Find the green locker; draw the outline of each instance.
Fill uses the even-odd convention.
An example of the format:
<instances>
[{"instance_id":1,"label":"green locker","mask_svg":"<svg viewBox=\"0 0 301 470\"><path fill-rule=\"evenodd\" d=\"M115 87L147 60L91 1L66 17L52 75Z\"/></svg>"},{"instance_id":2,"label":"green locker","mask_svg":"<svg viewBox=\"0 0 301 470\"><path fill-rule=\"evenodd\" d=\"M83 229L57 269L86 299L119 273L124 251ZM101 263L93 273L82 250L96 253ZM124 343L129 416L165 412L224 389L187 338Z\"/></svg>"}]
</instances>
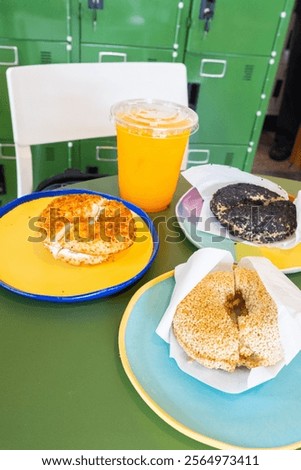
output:
<instances>
[{"instance_id":1,"label":"green locker","mask_svg":"<svg viewBox=\"0 0 301 470\"><path fill-rule=\"evenodd\" d=\"M5 74L8 67L31 64L68 62L129 61L180 61L186 64L188 72L191 105L199 113L200 129L191 139L188 165L207 162L228 164L250 171L256 150L295 0L276 0L269 2L254 0L156 0L149 2L143 0L54 0L50 2L21 0L0 0L0 149L11 154L0 158L8 184L8 194L0 196L0 202L15 197L15 164L13 152L13 142ZM86 142L61 143L35 147L33 151L34 165L34 184L71 166L101 174L113 174L117 172L116 155L116 142L114 137L107 139L96 139Z\"/></svg>"},{"instance_id":2,"label":"green locker","mask_svg":"<svg viewBox=\"0 0 301 470\"><path fill-rule=\"evenodd\" d=\"M6 38L39 40L66 41L67 36L71 34L69 25L70 17L70 0L52 0L48 2L41 0L27 1L29 0L0 0L0 38Z\"/></svg>"},{"instance_id":3,"label":"green locker","mask_svg":"<svg viewBox=\"0 0 301 470\"><path fill-rule=\"evenodd\" d=\"M263 80L266 76L268 67L268 61L267 57L201 54L196 55L189 54L186 58L189 72L189 82L197 83L199 87L196 110L199 116L199 131L191 136L191 142L196 142L222 144L248 144L253 125L259 107Z\"/></svg>"},{"instance_id":4,"label":"green locker","mask_svg":"<svg viewBox=\"0 0 301 470\"><path fill-rule=\"evenodd\" d=\"M103 176L104 175L110 175L117 174L117 160L116 137L110 137L106 138L85 140L80 142L80 152L81 158L80 169L84 172L93 172Z\"/></svg>"},{"instance_id":5,"label":"green locker","mask_svg":"<svg viewBox=\"0 0 301 470\"><path fill-rule=\"evenodd\" d=\"M210 155L210 162L231 164L247 171L251 171L267 108L295 0L277 0L270 2L239 0L193 0L184 61L188 69L190 97L191 106L198 112L200 124L199 131L192 136L191 141L193 146L200 149L199 160L203 164L204 148L212 148ZM225 156L225 150L229 147L234 149L232 164Z\"/></svg>"},{"instance_id":6,"label":"green locker","mask_svg":"<svg viewBox=\"0 0 301 470\"><path fill-rule=\"evenodd\" d=\"M253 55L270 55L274 45L275 37L281 21L286 17L290 16L293 1L279 0L268 1L256 0L213 0L209 1L199 0L194 0L192 6L190 27L186 50L193 53L203 52L212 53L224 53ZM205 7L213 11L213 16L208 22L209 31L206 31L206 16Z\"/></svg>"},{"instance_id":7,"label":"green locker","mask_svg":"<svg viewBox=\"0 0 301 470\"><path fill-rule=\"evenodd\" d=\"M187 168L188 168L202 164L223 164L236 167L244 170L246 157L248 151L248 147L241 145L233 145L195 144L191 143L188 150L187 159Z\"/></svg>"},{"instance_id":8,"label":"green locker","mask_svg":"<svg viewBox=\"0 0 301 470\"><path fill-rule=\"evenodd\" d=\"M33 169L33 185L35 189L40 182L44 181L50 177L61 173L66 169L71 167L75 168L79 167L79 142L63 142L61 143L57 143L33 146L32 147Z\"/></svg>"},{"instance_id":9,"label":"green locker","mask_svg":"<svg viewBox=\"0 0 301 470\"><path fill-rule=\"evenodd\" d=\"M101 0L97 2L95 0L81 1L81 43L126 46L155 49L156 48L167 49L170 53L170 59L182 60L184 49L184 42L186 35L186 25L189 13L190 1L166 0L154 0L148 3L144 0L112 1Z\"/></svg>"}]
</instances>

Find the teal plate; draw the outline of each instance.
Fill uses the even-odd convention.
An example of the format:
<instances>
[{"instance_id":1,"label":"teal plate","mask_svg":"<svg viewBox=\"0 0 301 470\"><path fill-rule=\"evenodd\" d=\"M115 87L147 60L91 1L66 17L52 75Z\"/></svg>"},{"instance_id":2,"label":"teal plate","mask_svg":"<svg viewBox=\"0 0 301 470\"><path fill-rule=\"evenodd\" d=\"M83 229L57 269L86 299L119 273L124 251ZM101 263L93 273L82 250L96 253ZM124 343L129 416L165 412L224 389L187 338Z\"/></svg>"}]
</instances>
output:
<instances>
[{"instance_id":1,"label":"teal plate","mask_svg":"<svg viewBox=\"0 0 301 470\"><path fill-rule=\"evenodd\" d=\"M301 403L300 394L301 372L301 354L297 355L291 363L280 371L276 378L240 394L227 394L206 385L181 371L174 360L169 357L169 345L158 336L155 331L169 303L174 287L173 272L169 272L151 281L138 290L130 302L123 316L119 332L119 347L122 364L131 382L146 403L165 421L180 432L198 441L220 449L234 448L257 449L295 449L301 447Z\"/></svg>"}]
</instances>

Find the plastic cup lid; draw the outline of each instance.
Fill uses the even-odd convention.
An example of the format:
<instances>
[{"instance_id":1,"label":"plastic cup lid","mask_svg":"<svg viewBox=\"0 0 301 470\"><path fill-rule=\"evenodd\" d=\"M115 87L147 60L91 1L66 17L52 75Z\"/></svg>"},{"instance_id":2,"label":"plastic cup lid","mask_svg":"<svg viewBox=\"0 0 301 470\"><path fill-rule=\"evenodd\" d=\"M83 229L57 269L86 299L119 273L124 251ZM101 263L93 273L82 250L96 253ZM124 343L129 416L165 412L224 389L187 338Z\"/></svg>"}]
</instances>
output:
<instances>
[{"instance_id":1,"label":"plastic cup lid","mask_svg":"<svg viewBox=\"0 0 301 470\"><path fill-rule=\"evenodd\" d=\"M190 134L194 132L198 129L198 115L192 110L186 106L166 101L160 100L133 99L119 102L112 106L111 111L111 119L116 124L127 128L132 132L150 134L156 136L163 137L167 135L182 133L188 130Z\"/></svg>"}]
</instances>

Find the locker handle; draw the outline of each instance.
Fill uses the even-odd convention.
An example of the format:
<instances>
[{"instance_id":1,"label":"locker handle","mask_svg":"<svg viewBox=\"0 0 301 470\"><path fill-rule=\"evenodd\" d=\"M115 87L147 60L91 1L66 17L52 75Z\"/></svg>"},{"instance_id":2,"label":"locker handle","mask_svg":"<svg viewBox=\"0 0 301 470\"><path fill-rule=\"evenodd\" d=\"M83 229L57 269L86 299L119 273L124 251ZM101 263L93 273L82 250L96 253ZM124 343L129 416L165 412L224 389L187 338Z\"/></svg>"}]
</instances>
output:
<instances>
[{"instance_id":1,"label":"locker handle","mask_svg":"<svg viewBox=\"0 0 301 470\"><path fill-rule=\"evenodd\" d=\"M212 19L214 15L215 5L215 0L201 0L200 8L199 13L199 19L200 19L205 21L204 25L204 29L206 33L208 33L210 28L210 24Z\"/></svg>"},{"instance_id":2,"label":"locker handle","mask_svg":"<svg viewBox=\"0 0 301 470\"><path fill-rule=\"evenodd\" d=\"M95 9L93 10L99 9L103 9L104 7L104 0L88 0L88 8L91 9Z\"/></svg>"},{"instance_id":3,"label":"locker handle","mask_svg":"<svg viewBox=\"0 0 301 470\"><path fill-rule=\"evenodd\" d=\"M208 163L210 159L210 150L208 149L189 149L188 154L187 164L193 165L197 165L204 164ZM193 158L194 155L196 158ZM204 157L202 158L198 158L199 157Z\"/></svg>"},{"instance_id":4,"label":"locker handle","mask_svg":"<svg viewBox=\"0 0 301 470\"><path fill-rule=\"evenodd\" d=\"M0 50L10 50L12 51L14 56L13 61L7 61L9 62L1 61L0 60L0 65L5 65L3 66L10 65L18 65L19 61L18 52L18 48L15 46L0 46Z\"/></svg>"},{"instance_id":5,"label":"locker handle","mask_svg":"<svg viewBox=\"0 0 301 470\"><path fill-rule=\"evenodd\" d=\"M104 8L104 0L88 0L88 8L92 10L92 19L93 29L96 30L97 24L97 10L100 10Z\"/></svg>"},{"instance_id":6,"label":"locker handle","mask_svg":"<svg viewBox=\"0 0 301 470\"><path fill-rule=\"evenodd\" d=\"M208 59L202 59L201 61L200 74L201 77L218 78L223 78L225 75L227 66L227 62L226 60ZM218 64L221 68L219 72L213 73L206 72L205 68L207 63L208 64L214 64L212 65Z\"/></svg>"},{"instance_id":7,"label":"locker handle","mask_svg":"<svg viewBox=\"0 0 301 470\"><path fill-rule=\"evenodd\" d=\"M13 144L6 144L0 143L0 157L1 159L12 160L16 160L15 153L14 151L14 155L7 155L2 151L5 149L14 149L15 147L15 145Z\"/></svg>"},{"instance_id":8,"label":"locker handle","mask_svg":"<svg viewBox=\"0 0 301 470\"><path fill-rule=\"evenodd\" d=\"M117 161L117 157L114 158L102 157L101 154L103 151L110 150L110 151L114 150L117 155L117 147L112 145L106 145L108 146L103 145L105 146L96 146L96 160L99 161L108 162Z\"/></svg>"},{"instance_id":9,"label":"locker handle","mask_svg":"<svg viewBox=\"0 0 301 470\"><path fill-rule=\"evenodd\" d=\"M120 61L126 62L127 60L127 53L123 53L115 52L109 51L111 52L99 52L99 62L103 62L103 57L119 57L122 59L124 59Z\"/></svg>"}]
</instances>

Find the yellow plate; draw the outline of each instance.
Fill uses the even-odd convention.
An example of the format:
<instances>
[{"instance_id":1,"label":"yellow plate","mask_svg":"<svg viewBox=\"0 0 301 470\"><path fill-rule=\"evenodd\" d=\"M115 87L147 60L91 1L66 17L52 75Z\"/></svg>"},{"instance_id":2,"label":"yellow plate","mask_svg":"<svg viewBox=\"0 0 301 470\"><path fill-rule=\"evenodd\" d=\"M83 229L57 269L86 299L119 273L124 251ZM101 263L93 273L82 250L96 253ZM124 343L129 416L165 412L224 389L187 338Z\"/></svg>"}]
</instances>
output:
<instances>
[{"instance_id":1,"label":"yellow plate","mask_svg":"<svg viewBox=\"0 0 301 470\"><path fill-rule=\"evenodd\" d=\"M2 208L0 214L0 285L17 293L42 300L65 302L71 302L107 296L115 293L127 287L141 277L150 266L156 255L158 247L158 239L152 223L148 216L139 208L118 198L104 194L85 190L60 190L29 194L12 202ZM139 232L132 246L122 252L116 254L113 260L92 266L74 266L59 260L55 260L44 246L41 240L41 233L37 231L35 223L40 213L53 198L62 195L80 193L97 194L107 198L122 201L136 216L136 226Z\"/></svg>"}]
</instances>

